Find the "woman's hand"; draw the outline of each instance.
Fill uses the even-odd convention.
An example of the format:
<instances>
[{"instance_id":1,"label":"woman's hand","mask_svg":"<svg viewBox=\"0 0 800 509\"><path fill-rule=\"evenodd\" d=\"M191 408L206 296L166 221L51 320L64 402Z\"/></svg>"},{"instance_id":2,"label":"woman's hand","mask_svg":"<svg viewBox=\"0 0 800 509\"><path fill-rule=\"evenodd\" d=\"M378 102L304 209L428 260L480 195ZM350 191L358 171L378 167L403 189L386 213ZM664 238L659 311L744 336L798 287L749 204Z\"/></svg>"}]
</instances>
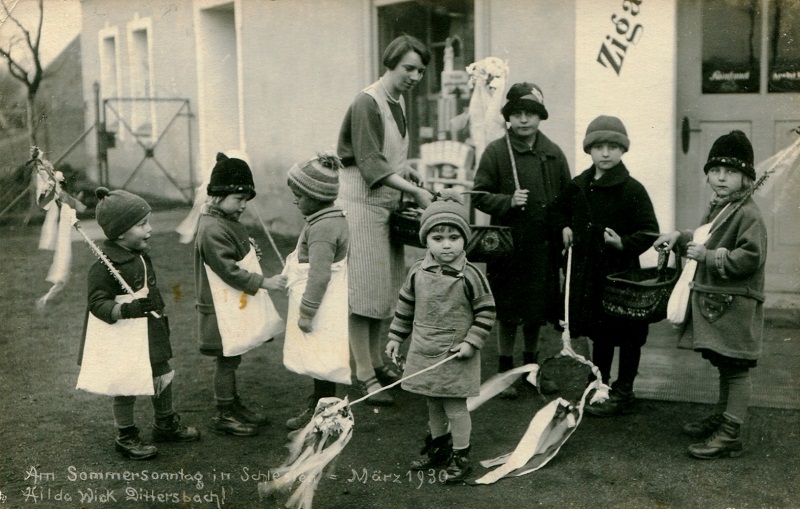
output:
<instances>
[{"instance_id":1,"label":"woman's hand","mask_svg":"<svg viewBox=\"0 0 800 509\"><path fill-rule=\"evenodd\" d=\"M603 235L605 243L613 247L618 250L623 250L623 246L621 238L613 229L609 228L605 228Z\"/></svg>"},{"instance_id":2,"label":"woman's hand","mask_svg":"<svg viewBox=\"0 0 800 509\"><path fill-rule=\"evenodd\" d=\"M511 201L511 208L517 208L524 207L527 203L529 190L525 189L518 189L513 193Z\"/></svg>"},{"instance_id":3,"label":"woman's hand","mask_svg":"<svg viewBox=\"0 0 800 509\"><path fill-rule=\"evenodd\" d=\"M427 208L433 200L433 194L425 188L419 187L415 191L413 196L418 206L423 209Z\"/></svg>"},{"instance_id":4,"label":"woman's hand","mask_svg":"<svg viewBox=\"0 0 800 509\"><path fill-rule=\"evenodd\" d=\"M279 274L269 278L264 278L261 285L261 288L269 290L277 291L281 291L286 289L287 280L287 276Z\"/></svg>"},{"instance_id":5,"label":"woman's hand","mask_svg":"<svg viewBox=\"0 0 800 509\"><path fill-rule=\"evenodd\" d=\"M676 231L660 235L653 245L656 250L672 250L675 244L680 236L680 232Z\"/></svg>"},{"instance_id":6,"label":"woman's hand","mask_svg":"<svg viewBox=\"0 0 800 509\"><path fill-rule=\"evenodd\" d=\"M686 257L690 259L694 260L698 262L704 262L707 254L707 250L703 244L692 242L687 243L687 250Z\"/></svg>"},{"instance_id":7,"label":"woman's hand","mask_svg":"<svg viewBox=\"0 0 800 509\"><path fill-rule=\"evenodd\" d=\"M469 359L474 355L475 351L475 347L467 342L463 342L455 346L449 351L454 352L458 352L458 359Z\"/></svg>"},{"instance_id":8,"label":"woman's hand","mask_svg":"<svg viewBox=\"0 0 800 509\"><path fill-rule=\"evenodd\" d=\"M406 180L415 184L420 186L423 181L420 172L408 164L400 174L400 176Z\"/></svg>"},{"instance_id":9,"label":"woman's hand","mask_svg":"<svg viewBox=\"0 0 800 509\"><path fill-rule=\"evenodd\" d=\"M562 239L565 249L569 249L573 243L573 230L569 227L565 227L562 231Z\"/></svg>"},{"instance_id":10,"label":"woman's hand","mask_svg":"<svg viewBox=\"0 0 800 509\"><path fill-rule=\"evenodd\" d=\"M394 359L396 357L400 354L400 342L395 340L391 340L387 343L386 350L386 354L390 359Z\"/></svg>"}]
</instances>

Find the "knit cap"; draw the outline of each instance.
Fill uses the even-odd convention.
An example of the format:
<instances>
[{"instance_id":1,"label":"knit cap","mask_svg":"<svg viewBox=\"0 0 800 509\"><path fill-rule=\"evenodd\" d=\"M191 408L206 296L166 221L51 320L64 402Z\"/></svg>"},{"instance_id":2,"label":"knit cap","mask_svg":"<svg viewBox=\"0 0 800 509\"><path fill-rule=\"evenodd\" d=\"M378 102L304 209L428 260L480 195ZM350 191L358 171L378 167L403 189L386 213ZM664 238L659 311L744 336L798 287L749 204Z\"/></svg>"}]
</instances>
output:
<instances>
[{"instance_id":1,"label":"knit cap","mask_svg":"<svg viewBox=\"0 0 800 509\"><path fill-rule=\"evenodd\" d=\"M435 226L445 224L450 225L458 229L463 237L466 245L471 235L471 229L469 225L467 211L460 196L457 192L447 189L439 192L432 203L423 211L420 220L419 238L422 245L426 247L426 238L431 229Z\"/></svg>"},{"instance_id":2,"label":"knit cap","mask_svg":"<svg viewBox=\"0 0 800 509\"><path fill-rule=\"evenodd\" d=\"M597 117L588 125L583 143L584 152L589 154L593 145L597 143L615 143L621 146L626 152L629 150L630 142L625 128L622 122L619 118L612 116L601 115Z\"/></svg>"},{"instance_id":3,"label":"knit cap","mask_svg":"<svg viewBox=\"0 0 800 509\"><path fill-rule=\"evenodd\" d=\"M338 170L343 167L340 160L335 154L324 153L304 163L293 165L288 172L288 182L307 195L321 202L332 202L337 199L339 188L339 181Z\"/></svg>"},{"instance_id":4,"label":"knit cap","mask_svg":"<svg viewBox=\"0 0 800 509\"><path fill-rule=\"evenodd\" d=\"M216 155L216 163L212 171L209 184L207 187L207 194L210 196L225 196L237 193L249 193L251 199L256 196L255 186L251 170L249 166L245 161L235 158L230 158L221 152Z\"/></svg>"},{"instance_id":5,"label":"knit cap","mask_svg":"<svg viewBox=\"0 0 800 509\"><path fill-rule=\"evenodd\" d=\"M549 115L544 105L543 94L541 90L537 85L527 82L521 82L511 86L506 96L507 101L501 111L507 122L512 113L520 111L531 111L537 114L541 120L546 120Z\"/></svg>"},{"instance_id":6,"label":"knit cap","mask_svg":"<svg viewBox=\"0 0 800 509\"><path fill-rule=\"evenodd\" d=\"M123 190L110 191L104 187L99 187L94 191L98 201L95 211L96 220L108 239L115 240L134 226L151 212L149 204L141 197Z\"/></svg>"},{"instance_id":7,"label":"knit cap","mask_svg":"<svg viewBox=\"0 0 800 509\"><path fill-rule=\"evenodd\" d=\"M736 169L749 178L755 181L754 156L752 144L744 133L739 130L734 130L727 134L719 137L712 146L709 153L707 162L704 167L704 173L708 174L709 169L715 166L724 166Z\"/></svg>"}]
</instances>

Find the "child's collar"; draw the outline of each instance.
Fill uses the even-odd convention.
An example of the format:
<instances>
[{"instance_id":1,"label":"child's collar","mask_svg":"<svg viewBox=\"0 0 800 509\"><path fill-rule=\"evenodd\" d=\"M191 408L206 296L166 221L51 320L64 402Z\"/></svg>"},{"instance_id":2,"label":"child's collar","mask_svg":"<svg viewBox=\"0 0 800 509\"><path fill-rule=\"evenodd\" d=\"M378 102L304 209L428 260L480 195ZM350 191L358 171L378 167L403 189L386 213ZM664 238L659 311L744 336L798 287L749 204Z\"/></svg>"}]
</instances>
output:
<instances>
[{"instance_id":1,"label":"child's collar","mask_svg":"<svg viewBox=\"0 0 800 509\"><path fill-rule=\"evenodd\" d=\"M427 251L421 265L422 270L429 270L438 267L448 267L460 273L464 270L467 261L465 252L462 252L453 262L446 264L440 264L429 251Z\"/></svg>"}]
</instances>

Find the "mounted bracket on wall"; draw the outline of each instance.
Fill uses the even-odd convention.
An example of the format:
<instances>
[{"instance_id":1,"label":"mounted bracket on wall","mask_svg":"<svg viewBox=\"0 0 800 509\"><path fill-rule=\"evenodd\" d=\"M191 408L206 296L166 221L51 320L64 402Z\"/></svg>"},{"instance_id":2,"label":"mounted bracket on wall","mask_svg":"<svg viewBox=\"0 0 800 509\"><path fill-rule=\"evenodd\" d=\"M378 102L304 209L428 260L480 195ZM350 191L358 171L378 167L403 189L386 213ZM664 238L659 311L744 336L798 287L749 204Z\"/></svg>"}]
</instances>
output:
<instances>
[{"instance_id":1,"label":"mounted bracket on wall","mask_svg":"<svg viewBox=\"0 0 800 509\"><path fill-rule=\"evenodd\" d=\"M681 140L682 150L684 154L688 153L690 145L691 133L694 132L699 132L702 130L699 128L691 128L691 122L688 117L689 116L684 116L682 120L681 129Z\"/></svg>"}]
</instances>

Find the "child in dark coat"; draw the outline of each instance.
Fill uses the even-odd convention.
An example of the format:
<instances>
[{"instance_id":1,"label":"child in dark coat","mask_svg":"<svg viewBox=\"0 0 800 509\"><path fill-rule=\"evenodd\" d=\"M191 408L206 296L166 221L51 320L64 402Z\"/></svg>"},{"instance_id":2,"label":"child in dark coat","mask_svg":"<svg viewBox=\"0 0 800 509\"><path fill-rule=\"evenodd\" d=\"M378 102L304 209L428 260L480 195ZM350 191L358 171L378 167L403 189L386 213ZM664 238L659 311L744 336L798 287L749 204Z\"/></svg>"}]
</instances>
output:
<instances>
[{"instance_id":1,"label":"child in dark coat","mask_svg":"<svg viewBox=\"0 0 800 509\"><path fill-rule=\"evenodd\" d=\"M195 428L183 426L173 407L171 382L175 373L168 362L172 355L169 326L164 311L165 304L160 294L154 269L148 253L151 228L149 221L151 210L145 199L122 190L111 191L102 187L96 190L97 199L96 218L107 239L102 245L102 251L125 282L140 298L122 298L129 295L102 260L98 260L91 268L88 277L87 333L89 328L89 313L106 323L114 325L130 319L147 318L146 338L125 338L134 341L140 339L147 342L154 394L151 399L154 411L153 439L158 442L189 442L199 440L200 434ZM156 447L142 442L134 420L135 395L118 394L113 397L113 415L118 431L114 447L124 456L137 460L150 459L158 453ZM88 363L102 361L87 344L86 334L80 348L80 357L86 369ZM113 377L116 366L108 365L105 370L106 376ZM79 389L83 382L79 379Z\"/></svg>"},{"instance_id":2,"label":"child in dark coat","mask_svg":"<svg viewBox=\"0 0 800 509\"><path fill-rule=\"evenodd\" d=\"M286 277L279 274L268 279L259 273L249 271L237 265L254 249L246 228L239 220L248 203L256 194L254 182L249 165L241 159L228 157L220 152L212 172L207 191L209 197L206 207L199 220L194 256L194 267L197 296L196 306L199 313L199 337L201 354L215 357L214 392L217 412L212 422L212 429L219 434L238 436L253 436L258 434L258 426L267 424L268 420L264 414L250 410L243 404L236 386L236 371L241 362L241 355L224 356L223 342L217 317L217 313L206 267L233 290L252 296L261 289L280 290L285 289Z\"/></svg>"},{"instance_id":3,"label":"child in dark coat","mask_svg":"<svg viewBox=\"0 0 800 509\"><path fill-rule=\"evenodd\" d=\"M589 124L583 143L584 152L591 155L593 165L574 179L564 193L563 209L565 225L562 231L564 246L573 248L573 258L571 284L569 289L571 316L567 318L572 334L589 336L593 343L592 361L602 374L604 384L609 382L615 347L620 349L618 374L607 401L586 406L587 413L599 416L613 416L629 411L634 403L633 384L638 371L642 349L649 332L648 324L606 314L602 308L602 291L605 278L610 274L640 267L639 256L648 249L659 229L652 203L645 188L631 176L621 158L631 145L625 127L618 117L600 115Z\"/></svg>"},{"instance_id":4,"label":"child in dark coat","mask_svg":"<svg viewBox=\"0 0 800 509\"><path fill-rule=\"evenodd\" d=\"M764 287L767 250L767 231L759 210L752 198L755 176L753 148L745 134L737 130L717 139L711 149L704 170L714 195L703 223L711 225L710 233L704 244L693 240L692 231L674 232L660 236L653 246L660 248L663 242L669 250L676 244L686 257L697 262L690 298L690 308L679 345L686 345L702 354L719 372L719 398L713 414L697 422L688 423L683 429L685 434L705 441L689 446L688 453L699 460L741 455L740 428L744 421L752 390L750 369L756 366L762 347Z\"/></svg>"},{"instance_id":5,"label":"child in dark coat","mask_svg":"<svg viewBox=\"0 0 800 509\"><path fill-rule=\"evenodd\" d=\"M464 248L471 232L464 206L455 198L446 197L435 201L424 211L420 219L419 239L428 250L424 258L413 265L400 292L395 315L391 325L386 353L392 359L400 353L400 344L411 336L405 372L406 376L416 373L457 352L458 358L401 383L404 390L427 396L430 432L422 452L428 455L410 464L413 470L446 467L445 483L462 482L471 471L469 455L470 448L471 420L466 401L469 396L478 396L480 388L480 351L492 328L495 318L495 301L486 278L477 268L467 261Z\"/></svg>"}]
</instances>

